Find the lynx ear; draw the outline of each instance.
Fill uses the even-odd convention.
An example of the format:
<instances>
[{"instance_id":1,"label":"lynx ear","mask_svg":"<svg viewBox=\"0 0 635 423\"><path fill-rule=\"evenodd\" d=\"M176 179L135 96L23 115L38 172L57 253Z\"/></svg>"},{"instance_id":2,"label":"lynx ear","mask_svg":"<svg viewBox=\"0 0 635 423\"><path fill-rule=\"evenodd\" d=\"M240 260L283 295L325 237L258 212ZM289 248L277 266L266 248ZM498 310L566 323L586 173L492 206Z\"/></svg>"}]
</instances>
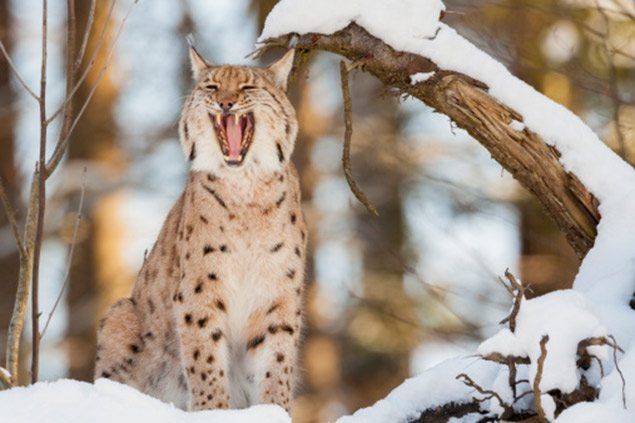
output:
<instances>
[{"instance_id":1,"label":"lynx ear","mask_svg":"<svg viewBox=\"0 0 635 423\"><path fill-rule=\"evenodd\" d=\"M287 85L288 77L293 65L293 62L295 50L291 48L283 57L273 64L266 69L271 72L275 84L282 89L286 91Z\"/></svg>"},{"instance_id":2,"label":"lynx ear","mask_svg":"<svg viewBox=\"0 0 635 423\"><path fill-rule=\"evenodd\" d=\"M198 80L201 75L206 69L210 67L210 66L206 61L199 53L194 46L190 44L189 52L190 60L192 75L194 80Z\"/></svg>"}]
</instances>

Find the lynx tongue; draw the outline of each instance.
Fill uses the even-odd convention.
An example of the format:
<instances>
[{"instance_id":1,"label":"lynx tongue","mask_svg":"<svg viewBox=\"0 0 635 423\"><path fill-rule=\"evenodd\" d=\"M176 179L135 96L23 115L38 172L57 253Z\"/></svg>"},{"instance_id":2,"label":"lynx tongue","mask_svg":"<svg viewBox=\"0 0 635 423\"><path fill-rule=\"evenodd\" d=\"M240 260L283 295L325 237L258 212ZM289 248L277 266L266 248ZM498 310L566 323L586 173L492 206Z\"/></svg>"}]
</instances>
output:
<instances>
[{"instance_id":1,"label":"lynx tongue","mask_svg":"<svg viewBox=\"0 0 635 423\"><path fill-rule=\"evenodd\" d=\"M243 132L239 119L237 123L237 121L233 115L229 115L226 120L226 131L227 139L229 147L229 158L239 160L242 147Z\"/></svg>"}]
</instances>

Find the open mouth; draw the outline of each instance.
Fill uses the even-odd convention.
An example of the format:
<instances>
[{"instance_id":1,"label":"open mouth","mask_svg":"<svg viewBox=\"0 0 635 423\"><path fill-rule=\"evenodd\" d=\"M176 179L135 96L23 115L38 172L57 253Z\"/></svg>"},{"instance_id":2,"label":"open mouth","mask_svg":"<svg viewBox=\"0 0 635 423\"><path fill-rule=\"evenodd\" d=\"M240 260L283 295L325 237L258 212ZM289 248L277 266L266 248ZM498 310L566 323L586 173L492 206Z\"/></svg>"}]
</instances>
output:
<instances>
[{"instance_id":1,"label":"open mouth","mask_svg":"<svg viewBox=\"0 0 635 423\"><path fill-rule=\"evenodd\" d=\"M254 119L252 112L245 114L226 114L218 115L208 114L212 121L223 156L226 163L231 166L237 166L241 165L249 149L253 139L254 127Z\"/></svg>"}]
</instances>

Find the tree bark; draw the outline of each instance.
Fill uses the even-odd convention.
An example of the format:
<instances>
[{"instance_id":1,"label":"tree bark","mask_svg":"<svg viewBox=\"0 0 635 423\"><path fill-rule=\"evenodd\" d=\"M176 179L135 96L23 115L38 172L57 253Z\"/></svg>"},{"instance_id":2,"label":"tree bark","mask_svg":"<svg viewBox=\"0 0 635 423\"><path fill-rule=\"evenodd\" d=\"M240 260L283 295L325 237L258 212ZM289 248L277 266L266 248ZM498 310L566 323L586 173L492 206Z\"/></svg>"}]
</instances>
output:
<instances>
[{"instance_id":1,"label":"tree bark","mask_svg":"<svg viewBox=\"0 0 635 423\"><path fill-rule=\"evenodd\" d=\"M464 129L490 152L493 158L512 174L514 178L537 198L566 237L569 243L581 259L593 245L599 220L598 202L575 175L565 170L559 160L560 153L554 147L550 146L538 135L527 129L516 131L509 127L512 120L523 122L522 116L490 95L485 84L460 73L442 70L432 61L422 56L396 51L355 23L333 34L304 34L294 39L296 49L329 51L361 63L364 69L378 78L382 82L418 99L448 117L460 127ZM410 84L410 75L419 72L434 72L433 76L425 82L414 85ZM271 45L288 45L294 33L266 41Z\"/></svg>"}]
</instances>

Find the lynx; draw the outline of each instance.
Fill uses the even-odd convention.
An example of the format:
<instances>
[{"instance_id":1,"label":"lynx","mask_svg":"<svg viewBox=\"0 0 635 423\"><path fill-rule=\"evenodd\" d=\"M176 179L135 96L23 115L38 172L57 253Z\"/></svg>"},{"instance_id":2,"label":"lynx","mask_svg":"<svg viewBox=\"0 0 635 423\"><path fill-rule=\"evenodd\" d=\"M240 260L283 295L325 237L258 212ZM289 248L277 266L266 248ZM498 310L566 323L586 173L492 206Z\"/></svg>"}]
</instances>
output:
<instances>
[{"instance_id":1,"label":"lynx","mask_svg":"<svg viewBox=\"0 0 635 423\"><path fill-rule=\"evenodd\" d=\"M298 174L290 161L298 129L294 110L285 94L288 76L293 62L293 49L269 68L209 65L195 49L190 48L190 58L195 86L184 105L179 124L180 141L191 168L184 191L171 210L151 251L146 258L130 296L112 305L99 327L95 378L107 378L130 385L143 392L188 410L219 408L240 408L260 403L274 403L290 410L303 312L304 268L306 229L301 209Z\"/></svg>"}]
</instances>

